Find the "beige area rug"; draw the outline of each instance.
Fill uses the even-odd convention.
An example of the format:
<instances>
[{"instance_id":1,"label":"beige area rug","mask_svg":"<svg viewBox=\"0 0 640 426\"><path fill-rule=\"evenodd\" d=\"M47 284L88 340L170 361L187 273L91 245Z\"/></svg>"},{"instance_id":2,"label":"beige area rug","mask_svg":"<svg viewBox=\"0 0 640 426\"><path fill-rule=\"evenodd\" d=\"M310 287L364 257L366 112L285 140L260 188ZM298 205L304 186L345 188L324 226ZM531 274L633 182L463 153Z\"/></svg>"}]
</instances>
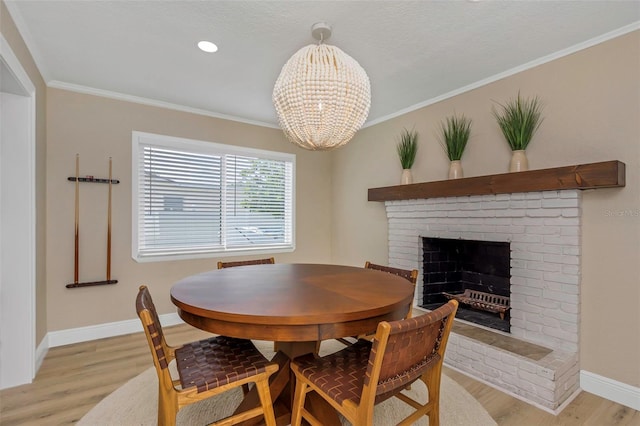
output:
<instances>
[{"instance_id":1,"label":"beige area rug","mask_svg":"<svg viewBox=\"0 0 640 426\"><path fill-rule=\"evenodd\" d=\"M104 399L80 420L78 424L82 426L121 425L131 426L138 425L157 425L157 392L158 380L153 366L129 381ZM495 426L495 422L481 405L465 390L453 380L443 375L441 385L440 418L442 426ZM242 393L239 388L224 394L186 407L178 413L177 425L205 425L231 414L242 399ZM393 426L412 412L412 408L395 397L376 406L374 426ZM405 392L418 401L426 401L427 397L426 387L420 381L413 384L411 390ZM327 341L322 344L320 354L323 355L341 349L342 345L334 341ZM254 341L259 349L270 359L273 355L273 342ZM424 417L415 425L428 425L428 419ZM350 423L343 421L346 426Z\"/></svg>"}]
</instances>

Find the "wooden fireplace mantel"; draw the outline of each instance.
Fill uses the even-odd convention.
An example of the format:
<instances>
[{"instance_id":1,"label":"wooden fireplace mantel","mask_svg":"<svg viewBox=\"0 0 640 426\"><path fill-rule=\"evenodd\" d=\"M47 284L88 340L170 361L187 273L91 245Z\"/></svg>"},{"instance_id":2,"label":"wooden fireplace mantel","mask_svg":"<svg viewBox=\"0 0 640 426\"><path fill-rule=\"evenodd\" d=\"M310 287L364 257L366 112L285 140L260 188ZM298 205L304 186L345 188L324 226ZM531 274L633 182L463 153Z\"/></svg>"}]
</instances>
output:
<instances>
[{"instance_id":1,"label":"wooden fireplace mantel","mask_svg":"<svg viewBox=\"0 0 640 426\"><path fill-rule=\"evenodd\" d=\"M558 190L608 188L625 186L625 163L618 161L602 162L535 170L429 182L374 188L368 189L368 201L383 201L434 198L441 197L479 195Z\"/></svg>"}]
</instances>

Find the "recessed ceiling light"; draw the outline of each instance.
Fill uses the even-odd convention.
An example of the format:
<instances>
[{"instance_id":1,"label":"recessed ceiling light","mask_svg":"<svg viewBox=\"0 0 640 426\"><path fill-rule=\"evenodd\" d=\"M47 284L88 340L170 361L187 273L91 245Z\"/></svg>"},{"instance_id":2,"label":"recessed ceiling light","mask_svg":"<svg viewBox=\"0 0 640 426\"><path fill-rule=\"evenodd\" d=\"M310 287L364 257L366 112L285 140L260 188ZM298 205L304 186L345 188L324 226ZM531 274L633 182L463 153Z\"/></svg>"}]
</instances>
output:
<instances>
[{"instance_id":1,"label":"recessed ceiling light","mask_svg":"<svg viewBox=\"0 0 640 426\"><path fill-rule=\"evenodd\" d=\"M198 46L202 51L210 53L216 52L218 49L217 45L211 42L207 41L199 41Z\"/></svg>"}]
</instances>

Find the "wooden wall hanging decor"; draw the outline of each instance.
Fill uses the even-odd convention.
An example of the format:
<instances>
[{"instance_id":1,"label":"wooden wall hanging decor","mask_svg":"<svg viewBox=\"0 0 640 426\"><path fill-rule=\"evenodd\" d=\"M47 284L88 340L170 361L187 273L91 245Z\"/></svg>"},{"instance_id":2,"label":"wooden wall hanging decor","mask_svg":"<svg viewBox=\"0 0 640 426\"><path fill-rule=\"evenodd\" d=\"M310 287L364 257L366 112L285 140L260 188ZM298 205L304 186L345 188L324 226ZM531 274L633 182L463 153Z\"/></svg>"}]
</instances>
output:
<instances>
[{"instance_id":1,"label":"wooden wall hanging decor","mask_svg":"<svg viewBox=\"0 0 640 426\"><path fill-rule=\"evenodd\" d=\"M109 164L108 179L92 177L94 176L79 177L79 155L76 154L75 175L67 179L75 183L75 198L74 247L74 282L66 285L67 288L73 288L102 285L115 284L119 281L111 278L111 249L112 185L119 183L119 180L112 179L112 157L109 158ZM80 197L79 184L82 182L95 183L104 183L108 185L107 222L107 243L106 266L106 279L102 281L79 282L79 225Z\"/></svg>"}]
</instances>

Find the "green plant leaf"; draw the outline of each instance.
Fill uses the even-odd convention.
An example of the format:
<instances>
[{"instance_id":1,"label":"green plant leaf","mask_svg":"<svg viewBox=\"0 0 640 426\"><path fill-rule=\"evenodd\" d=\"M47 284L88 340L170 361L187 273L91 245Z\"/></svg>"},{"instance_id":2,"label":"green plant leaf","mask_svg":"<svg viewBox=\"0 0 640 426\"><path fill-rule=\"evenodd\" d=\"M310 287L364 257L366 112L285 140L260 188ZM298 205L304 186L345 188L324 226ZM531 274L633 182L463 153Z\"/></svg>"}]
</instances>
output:
<instances>
[{"instance_id":1,"label":"green plant leaf","mask_svg":"<svg viewBox=\"0 0 640 426\"><path fill-rule=\"evenodd\" d=\"M403 132L401 133L400 140L397 145L397 150L401 164L404 169L410 169L414 164L418 147L417 143L418 135L414 129L410 133L407 129L403 129Z\"/></svg>"},{"instance_id":2,"label":"green plant leaf","mask_svg":"<svg viewBox=\"0 0 640 426\"><path fill-rule=\"evenodd\" d=\"M543 121L541 113L543 107L541 102L537 96L531 99L523 99L518 91L517 97L504 104L498 103L499 109L494 106L492 110L494 116L507 142L512 150L525 150Z\"/></svg>"},{"instance_id":3,"label":"green plant leaf","mask_svg":"<svg viewBox=\"0 0 640 426\"><path fill-rule=\"evenodd\" d=\"M462 115L459 118L456 114L445 119L445 121L440 123L441 132L440 143L450 161L460 160L467 145L469 139L472 120Z\"/></svg>"}]
</instances>

